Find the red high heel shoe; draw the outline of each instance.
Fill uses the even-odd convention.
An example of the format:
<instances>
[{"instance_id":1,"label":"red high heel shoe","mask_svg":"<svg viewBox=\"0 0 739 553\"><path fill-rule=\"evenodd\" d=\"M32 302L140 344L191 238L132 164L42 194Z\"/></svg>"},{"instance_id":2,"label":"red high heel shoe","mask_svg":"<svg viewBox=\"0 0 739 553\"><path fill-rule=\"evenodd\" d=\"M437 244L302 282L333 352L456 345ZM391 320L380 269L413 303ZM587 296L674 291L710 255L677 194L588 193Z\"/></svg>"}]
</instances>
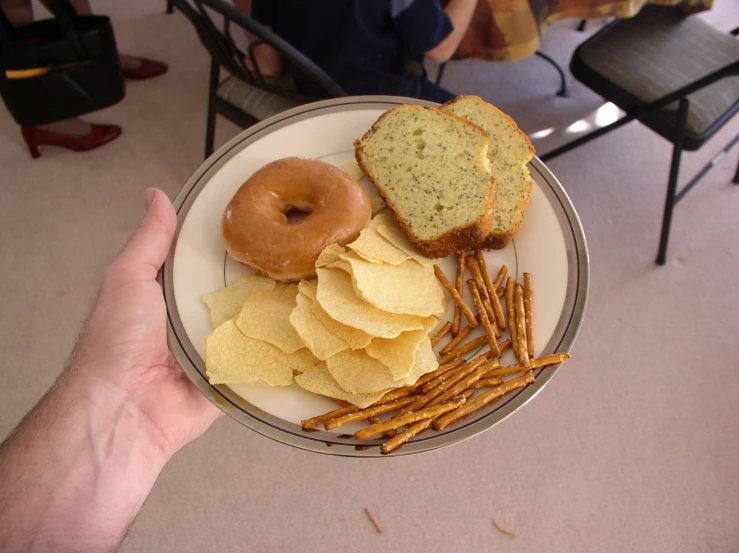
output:
<instances>
[{"instance_id":1,"label":"red high heel shoe","mask_svg":"<svg viewBox=\"0 0 739 553\"><path fill-rule=\"evenodd\" d=\"M130 56L132 58L139 60L140 64L135 68L122 70L124 77L133 80L142 80L157 76L167 72L168 67L165 63L145 58L137 58Z\"/></svg>"},{"instance_id":2,"label":"red high heel shoe","mask_svg":"<svg viewBox=\"0 0 739 553\"><path fill-rule=\"evenodd\" d=\"M34 127L22 127L21 132L30 152L32 158L39 158L41 154L38 147L42 145L49 145L67 148L78 152L90 150L103 145L117 138L123 132L119 125L110 125L92 124L90 133L86 135L78 135L53 132Z\"/></svg>"}]
</instances>

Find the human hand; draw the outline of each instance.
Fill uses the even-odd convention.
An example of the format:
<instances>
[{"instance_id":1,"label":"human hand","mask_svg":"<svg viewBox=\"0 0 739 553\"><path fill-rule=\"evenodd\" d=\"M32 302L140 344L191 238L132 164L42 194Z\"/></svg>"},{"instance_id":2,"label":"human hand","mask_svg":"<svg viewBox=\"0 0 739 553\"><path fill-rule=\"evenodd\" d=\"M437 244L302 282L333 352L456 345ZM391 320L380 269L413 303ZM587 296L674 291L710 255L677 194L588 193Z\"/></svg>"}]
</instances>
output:
<instances>
[{"instance_id":1,"label":"human hand","mask_svg":"<svg viewBox=\"0 0 739 553\"><path fill-rule=\"evenodd\" d=\"M150 188L146 192L147 211L143 221L108 270L91 315L72 358L68 379L82 383L83 396L104 416L114 419L123 416L134 418L138 427L166 459L183 446L203 433L222 412L212 405L182 371L167 345L166 309L161 288L156 280L157 274L167 255L176 226L176 216L170 201L162 191Z\"/></svg>"}]
</instances>

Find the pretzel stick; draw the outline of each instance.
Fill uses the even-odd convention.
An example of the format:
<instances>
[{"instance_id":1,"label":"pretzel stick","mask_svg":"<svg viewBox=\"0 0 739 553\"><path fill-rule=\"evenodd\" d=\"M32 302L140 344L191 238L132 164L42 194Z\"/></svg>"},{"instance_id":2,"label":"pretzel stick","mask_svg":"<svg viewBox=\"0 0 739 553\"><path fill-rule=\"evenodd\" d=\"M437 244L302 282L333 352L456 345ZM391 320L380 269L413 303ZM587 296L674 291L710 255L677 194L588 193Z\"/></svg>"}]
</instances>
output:
<instances>
[{"instance_id":1,"label":"pretzel stick","mask_svg":"<svg viewBox=\"0 0 739 553\"><path fill-rule=\"evenodd\" d=\"M373 416L368 419L368 420L371 424L375 424L380 423L383 421L377 416ZM390 430L385 433L388 438L392 438L393 437L397 434L397 430Z\"/></svg>"},{"instance_id":2,"label":"pretzel stick","mask_svg":"<svg viewBox=\"0 0 739 553\"><path fill-rule=\"evenodd\" d=\"M470 414L496 399L513 390L526 385L535 381L532 371L527 371L524 375L506 382L474 398L459 408L449 413L443 415L434 421L433 425L436 430L441 430L454 422L460 418Z\"/></svg>"},{"instance_id":3,"label":"pretzel stick","mask_svg":"<svg viewBox=\"0 0 739 553\"><path fill-rule=\"evenodd\" d=\"M501 338L501 331L498 325L495 312L494 307L492 307L490 298L483 300L489 320L494 331L496 338Z\"/></svg>"},{"instance_id":4,"label":"pretzel stick","mask_svg":"<svg viewBox=\"0 0 739 553\"><path fill-rule=\"evenodd\" d=\"M383 531L380 525L369 510L369 509L365 508L365 511L368 517L371 521L375 527L378 532L379 533L383 533Z\"/></svg>"},{"instance_id":5,"label":"pretzel stick","mask_svg":"<svg viewBox=\"0 0 739 553\"><path fill-rule=\"evenodd\" d=\"M382 444L381 449L381 453L386 454L394 450L401 445L409 441L413 437L423 432L429 428L435 419L436 417L432 418L428 418L417 422L410 426L404 431L398 434L393 438ZM473 390L469 390L460 395L466 399L473 393Z\"/></svg>"},{"instance_id":6,"label":"pretzel stick","mask_svg":"<svg viewBox=\"0 0 739 553\"><path fill-rule=\"evenodd\" d=\"M546 366L563 362L571 358L571 356L567 353L561 353L544 356L530 360L530 365L529 369L534 369ZM484 376L488 377L499 376L504 376L525 371L527 368L522 364L516 364L492 369Z\"/></svg>"},{"instance_id":7,"label":"pretzel stick","mask_svg":"<svg viewBox=\"0 0 739 553\"><path fill-rule=\"evenodd\" d=\"M524 297L525 317L528 354L530 358L533 358L535 354L534 326L533 287L532 277L530 273L524 273Z\"/></svg>"},{"instance_id":8,"label":"pretzel stick","mask_svg":"<svg viewBox=\"0 0 739 553\"><path fill-rule=\"evenodd\" d=\"M506 350L511 347L510 339L506 339L506 340L498 344L501 355ZM492 350L488 350L488 351L481 355L485 356L489 360L494 358L494 353Z\"/></svg>"},{"instance_id":9,"label":"pretzel stick","mask_svg":"<svg viewBox=\"0 0 739 553\"><path fill-rule=\"evenodd\" d=\"M510 339L506 339L506 340L500 343L499 344L499 349L501 353L501 354L505 351L511 347L511 341Z\"/></svg>"},{"instance_id":10,"label":"pretzel stick","mask_svg":"<svg viewBox=\"0 0 739 553\"><path fill-rule=\"evenodd\" d=\"M494 286L489 273L484 256L483 252L477 249L474 254L479 266L485 286L488 297L494 295L496 291L496 287Z\"/></svg>"},{"instance_id":11,"label":"pretzel stick","mask_svg":"<svg viewBox=\"0 0 739 553\"><path fill-rule=\"evenodd\" d=\"M474 279L469 279L467 283L473 298L476 307L479 313L481 323L485 331L487 337L487 341L494 356L499 358L500 352L497 343L497 338L483 305L478 286Z\"/></svg>"},{"instance_id":12,"label":"pretzel stick","mask_svg":"<svg viewBox=\"0 0 739 553\"><path fill-rule=\"evenodd\" d=\"M437 277L437 278L451 296L452 298L459 307L467 320L470 327L474 328L479 324L471 309L463 299L461 295L451 283L441 270L438 265L434 265L434 271Z\"/></svg>"},{"instance_id":13,"label":"pretzel stick","mask_svg":"<svg viewBox=\"0 0 739 553\"><path fill-rule=\"evenodd\" d=\"M482 378L472 385L472 389L484 388L497 386L503 383L502 377L493 377L489 378Z\"/></svg>"},{"instance_id":14,"label":"pretzel stick","mask_svg":"<svg viewBox=\"0 0 739 553\"><path fill-rule=\"evenodd\" d=\"M458 335L451 340L447 345L442 348L439 352L442 356L447 354L450 351L457 347L471 331L473 329L469 326L464 326L466 327L462 328Z\"/></svg>"},{"instance_id":15,"label":"pretzel stick","mask_svg":"<svg viewBox=\"0 0 739 553\"><path fill-rule=\"evenodd\" d=\"M504 297L505 295L505 287L502 287L497 290L496 294L499 299Z\"/></svg>"},{"instance_id":16,"label":"pretzel stick","mask_svg":"<svg viewBox=\"0 0 739 553\"><path fill-rule=\"evenodd\" d=\"M475 282L476 282L481 299L487 299L488 295L486 285L483 279L479 264L475 256L473 255L467 255L466 261Z\"/></svg>"},{"instance_id":17,"label":"pretzel stick","mask_svg":"<svg viewBox=\"0 0 739 553\"><path fill-rule=\"evenodd\" d=\"M360 410L360 408L353 406L347 406L332 411L320 416L314 417L313 418L301 421L303 429L310 429L320 425L332 419L348 414L353 413Z\"/></svg>"},{"instance_id":18,"label":"pretzel stick","mask_svg":"<svg viewBox=\"0 0 739 553\"><path fill-rule=\"evenodd\" d=\"M433 418L428 418L417 422L410 426L404 431L398 434L391 439L383 443L380 450L384 454L389 453L415 436L429 428L435 419Z\"/></svg>"},{"instance_id":19,"label":"pretzel stick","mask_svg":"<svg viewBox=\"0 0 739 553\"><path fill-rule=\"evenodd\" d=\"M425 384L433 380L449 371L462 365L464 361L459 359L450 363L442 365L434 371L420 377L417 381L412 387L413 390L420 388Z\"/></svg>"},{"instance_id":20,"label":"pretzel stick","mask_svg":"<svg viewBox=\"0 0 739 553\"><path fill-rule=\"evenodd\" d=\"M329 398L331 399L341 407L351 407L353 406L350 402L336 398Z\"/></svg>"},{"instance_id":21,"label":"pretzel stick","mask_svg":"<svg viewBox=\"0 0 739 553\"><path fill-rule=\"evenodd\" d=\"M503 528L497 521L498 520L493 520L493 522L496 528L502 533L513 538L516 538L517 536L518 535L513 532L509 531Z\"/></svg>"},{"instance_id":22,"label":"pretzel stick","mask_svg":"<svg viewBox=\"0 0 739 553\"><path fill-rule=\"evenodd\" d=\"M447 401L468 389L484 375L489 369L484 365L479 367L471 374L457 383L442 394L428 403L427 407L431 407Z\"/></svg>"},{"instance_id":23,"label":"pretzel stick","mask_svg":"<svg viewBox=\"0 0 739 553\"><path fill-rule=\"evenodd\" d=\"M432 347L436 345L445 335L451 331L452 327L452 323L448 322L430 339Z\"/></svg>"},{"instance_id":24,"label":"pretzel stick","mask_svg":"<svg viewBox=\"0 0 739 553\"><path fill-rule=\"evenodd\" d=\"M481 296L484 307L489 319L494 322L494 312L492 306L488 297L482 297L482 294Z\"/></svg>"},{"instance_id":25,"label":"pretzel stick","mask_svg":"<svg viewBox=\"0 0 739 553\"><path fill-rule=\"evenodd\" d=\"M462 296L465 267L465 255L463 251L457 252L458 259L456 278L456 288L458 293ZM452 331L452 336L456 337L460 330L461 316L461 312L459 305L455 304Z\"/></svg>"},{"instance_id":26,"label":"pretzel stick","mask_svg":"<svg viewBox=\"0 0 739 553\"><path fill-rule=\"evenodd\" d=\"M489 320L493 328L495 334L498 339L501 336L501 332L498 327L495 317L495 313L492 306L491 301L489 297L484 297L486 298L482 298L483 305L486 312Z\"/></svg>"},{"instance_id":27,"label":"pretzel stick","mask_svg":"<svg viewBox=\"0 0 739 553\"><path fill-rule=\"evenodd\" d=\"M450 377L454 373L450 372L447 372L440 375L428 382L424 384L421 388L421 390L424 394L437 387L442 382Z\"/></svg>"},{"instance_id":28,"label":"pretzel stick","mask_svg":"<svg viewBox=\"0 0 739 553\"><path fill-rule=\"evenodd\" d=\"M523 300L523 288L520 284L516 284L515 292L516 328L518 343L519 359L524 366L528 368L530 365L530 360L528 352L525 317L525 310Z\"/></svg>"},{"instance_id":29,"label":"pretzel stick","mask_svg":"<svg viewBox=\"0 0 739 553\"><path fill-rule=\"evenodd\" d=\"M507 274L508 268L504 263L500 269L493 284L494 289L498 289L502 286L504 282L503 282Z\"/></svg>"},{"instance_id":30,"label":"pretzel stick","mask_svg":"<svg viewBox=\"0 0 739 553\"><path fill-rule=\"evenodd\" d=\"M393 417L397 417L411 411L416 411L424 407L430 402L476 370L480 366L485 365L489 368L491 368L490 362L486 362L485 358L481 356L472 361L464 365L450 374L448 378L442 381L436 386L428 391L425 395L421 396Z\"/></svg>"},{"instance_id":31,"label":"pretzel stick","mask_svg":"<svg viewBox=\"0 0 739 553\"><path fill-rule=\"evenodd\" d=\"M505 291L507 314L507 318L509 322L508 327L513 351L516 358L520 360L520 357L518 351L518 338L516 324L514 294L515 288L515 280L512 276L507 278Z\"/></svg>"},{"instance_id":32,"label":"pretzel stick","mask_svg":"<svg viewBox=\"0 0 739 553\"><path fill-rule=\"evenodd\" d=\"M451 377L453 373L444 373L444 374L432 380L425 384L422 388L422 392L427 393L432 389L436 387L444 381ZM500 366L499 362L496 358L493 362L487 363L490 370L491 370ZM489 351L479 357L486 359L486 361L490 361L493 353Z\"/></svg>"},{"instance_id":33,"label":"pretzel stick","mask_svg":"<svg viewBox=\"0 0 739 553\"><path fill-rule=\"evenodd\" d=\"M391 429L395 429L421 420L434 417L457 408L466 402L466 398L462 397L461 398L442 404L415 412L409 412L397 418L390 419L382 423L372 425L356 432L354 435L357 439L367 439Z\"/></svg>"},{"instance_id":34,"label":"pretzel stick","mask_svg":"<svg viewBox=\"0 0 739 553\"><path fill-rule=\"evenodd\" d=\"M496 294L494 293L490 295L490 302L495 316L495 320L497 324L500 329L506 329L506 321L500 300Z\"/></svg>"},{"instance_id":35,"label":"pretzel stick","mask_svg":"<svg viewBox=\"0 0 739 553\"><path fill-rule=\"evenodd\" d=\"M392 411L405 406L417 400L417 396L408 396L386 403L370 407L329 420L324 423L325 430L331 430L352 422L366 419L372 416Z\"/></svg>"},{"instance_id":36,"label":"pretzel stick","mask_svg":"<svg viewBox=\"0 0 739 553\"><path fill-rule=\"evenodd\" d=\"M484 336L476 338L449 352L438 360L441 364L448 363L453 360L486 343L488 337Z\"/></svg>"},{"instance_id":37,"label":"pretzel stick","mask_svg":"<svg viewBox=\"0 0 739 553\"><path fill-rule=\"evenodd\" d=\"M408 395L414 389L410 386L405 386L391 391L386 393L381 399L374 403L369 406L371 407L378 406L404 397Z\"/></svg>"},{"instance_id":38,"label":"pretzel stick","mask_svg":"<svg viewBox=\"0 0 739 553\"><path fill-rule=\"evenodd\" d=\"M323 415L309 419L301 421L303 429L308 429L313 428L333 419L340 417L344 415L354 413L361 409L342 400L334 400L342 404L347 404L343 407L332 411ZM407 386L391 391L387 393L378 401L371 405L371 407L383 404L398 399L407 395L411 392L412 388Z\"/></svg>"}]
</instances>

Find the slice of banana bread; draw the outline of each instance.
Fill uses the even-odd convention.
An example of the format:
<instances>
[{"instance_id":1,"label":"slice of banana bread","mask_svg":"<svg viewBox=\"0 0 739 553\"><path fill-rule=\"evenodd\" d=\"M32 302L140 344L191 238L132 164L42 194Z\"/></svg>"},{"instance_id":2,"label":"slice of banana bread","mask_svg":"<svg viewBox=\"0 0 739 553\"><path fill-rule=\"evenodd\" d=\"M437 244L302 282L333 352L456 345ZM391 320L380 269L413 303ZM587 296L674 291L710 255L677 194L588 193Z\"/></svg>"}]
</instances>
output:
<instances>
[{"instance_id":1,"label":"slice of banana bread","mask_svg":"<svg viewBox=\"0 0 739 553\"><path fill-rule=\"evenodd\" d=\"M523 218L524 212L529 200L533 183L527 165L534 155L534 148L525 133L521 131L510 117L495 107L476 96L461 96L443 105L441 109L462 117L481 127L490 136L490 148L488 154L491 164L491 171L497 183L495 205L493 212L494 219L491 232L485 241L484 247L490 249L501 249L506 247L517 231Z\"/></svg>"}]
</instances>

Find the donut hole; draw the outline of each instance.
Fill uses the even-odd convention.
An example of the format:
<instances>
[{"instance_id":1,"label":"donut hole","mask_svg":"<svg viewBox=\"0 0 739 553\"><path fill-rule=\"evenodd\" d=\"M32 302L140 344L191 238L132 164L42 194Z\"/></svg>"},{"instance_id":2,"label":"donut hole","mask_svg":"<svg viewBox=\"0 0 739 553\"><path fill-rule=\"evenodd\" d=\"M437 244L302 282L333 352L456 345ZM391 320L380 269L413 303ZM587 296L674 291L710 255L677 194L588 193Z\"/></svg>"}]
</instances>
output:
<instances>
[{"instance_id":1,"label":"donut hole","mask_svg":"<svg viewBox=\"0 0 739 553\"><path fill-rule=\"evenodd\" d=\"M285 217L285 222L288 224L296 224L302 221L314 211L310 207L302 206L296 206L290 205L282 212Z\"/></svg>"}]
</instances>

